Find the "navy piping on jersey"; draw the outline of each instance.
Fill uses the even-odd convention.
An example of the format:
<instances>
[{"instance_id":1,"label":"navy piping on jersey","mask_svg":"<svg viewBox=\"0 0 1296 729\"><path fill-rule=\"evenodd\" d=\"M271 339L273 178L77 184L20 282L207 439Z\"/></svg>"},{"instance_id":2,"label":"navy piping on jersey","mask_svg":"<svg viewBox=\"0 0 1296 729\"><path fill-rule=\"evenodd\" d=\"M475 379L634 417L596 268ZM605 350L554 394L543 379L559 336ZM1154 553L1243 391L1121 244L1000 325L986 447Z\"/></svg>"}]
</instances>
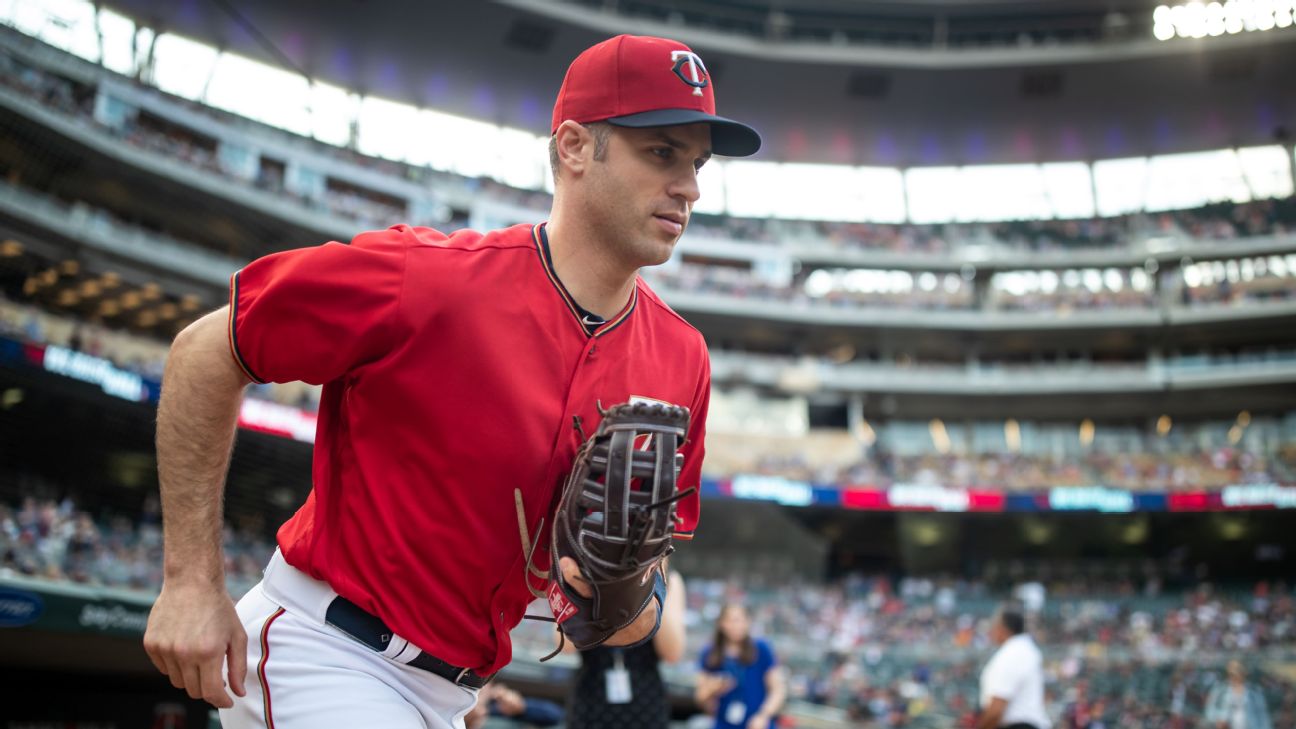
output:
<instances>
[{"instance_id":1,"label":"navy piping on jersey","mask_svg":"<svg viewBox=\"0 0 1296 729\"><path fill-rule=\"evenodd\" d=\"M539 224L533 227L533 239L551 283L563 299L579 324L588 336L601 337L619 326L626 321L637 305L638 289L637 281L632 291L631 299L625 309L612 320L605 320L580 306L571 295L559 278L552 262L545 224Z\"/></svg>"},{"instance_id":2,"label":"navy piping on jersey","mask_svg":"<svg viewBox=\"0 0 1296 729\"><path fill-rule=\"evenodd\" d=\"M230 295L230 307L228 332L230 348L236 362L247 377L257 384L264 384L267 382L255 374L243 357L238 347L236 332L237 323L239 275L242 271L237 271L231 276Z\"/></svg>"}]
</instances>

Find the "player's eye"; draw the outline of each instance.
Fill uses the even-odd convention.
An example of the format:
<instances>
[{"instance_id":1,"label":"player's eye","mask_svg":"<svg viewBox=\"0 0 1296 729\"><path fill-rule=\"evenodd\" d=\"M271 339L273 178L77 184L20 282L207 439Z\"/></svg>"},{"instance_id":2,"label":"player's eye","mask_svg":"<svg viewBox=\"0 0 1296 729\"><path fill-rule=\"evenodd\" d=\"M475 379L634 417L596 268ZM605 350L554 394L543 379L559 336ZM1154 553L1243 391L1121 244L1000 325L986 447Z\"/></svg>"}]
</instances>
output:
<instances>
[{"instance_id":1,"label":"player's eye","mask_svg":"<svg viewBox=\"0 0 1296 729\"><path fill-rule=\"evenodd\" d=\"M658 147L652 149L652 153L664 160L668 160L672 158L674 151L672 147Z\"/></svg>"}]
</instances>

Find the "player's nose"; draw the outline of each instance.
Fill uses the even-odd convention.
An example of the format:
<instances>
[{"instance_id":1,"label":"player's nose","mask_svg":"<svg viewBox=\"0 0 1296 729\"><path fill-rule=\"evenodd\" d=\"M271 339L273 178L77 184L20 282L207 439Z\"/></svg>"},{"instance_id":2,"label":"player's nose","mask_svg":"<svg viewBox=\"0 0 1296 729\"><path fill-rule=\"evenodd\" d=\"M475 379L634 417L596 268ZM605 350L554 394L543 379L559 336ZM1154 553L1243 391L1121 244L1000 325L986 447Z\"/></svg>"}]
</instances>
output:
<instances>
[{"instance_id":1,"label":"player's nose","mask_svg":"<svg viewBox=\"0 0 1296 729\"><path fill-rule=\"evenodd\" d=\"M677 176L672 181L668 193L673 198L683 199L690 207L700 198L700 190L697 179L697 171L690 167L688 171Z\"/></svg>"}]
</instances>

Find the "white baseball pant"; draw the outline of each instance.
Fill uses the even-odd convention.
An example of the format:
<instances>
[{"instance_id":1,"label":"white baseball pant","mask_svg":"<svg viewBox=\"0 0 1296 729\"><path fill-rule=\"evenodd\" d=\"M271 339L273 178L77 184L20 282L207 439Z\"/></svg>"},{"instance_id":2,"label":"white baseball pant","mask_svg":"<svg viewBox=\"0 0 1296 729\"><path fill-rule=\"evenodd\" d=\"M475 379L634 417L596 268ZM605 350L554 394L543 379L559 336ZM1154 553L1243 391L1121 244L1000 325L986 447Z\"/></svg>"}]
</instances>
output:
<instances>
[{"instance_id":1,"label":"white baseball pant","mask_svg":"<svg viewBox=\"0 0 1296 729\"><path fill-rule=\"evenodd\" d=\"M464 717L476 704L477 692L398 661L402 653L412 657L420 652L399 636L393 636L386 651L379 653L324 622L325 611L336 595L328 586L287 564L276 550L262 581L238 602L237 610L248 636L248 671L245 697L234 696L235 707L219 711L223 729L353 729L357 727L381 727L388 729L464 729Z\"/></svg>"}]
</instances>

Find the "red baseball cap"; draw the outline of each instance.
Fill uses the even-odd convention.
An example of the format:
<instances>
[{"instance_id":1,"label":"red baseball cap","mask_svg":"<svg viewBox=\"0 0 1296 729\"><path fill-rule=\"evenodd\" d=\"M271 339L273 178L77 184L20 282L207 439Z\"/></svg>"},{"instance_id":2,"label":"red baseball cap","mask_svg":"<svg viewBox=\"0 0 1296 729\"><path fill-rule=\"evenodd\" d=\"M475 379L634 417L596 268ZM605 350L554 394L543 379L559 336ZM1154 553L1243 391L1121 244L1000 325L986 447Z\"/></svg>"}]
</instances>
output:
<instances>
[{"instance_id":1,"label":"red baseball cap","mask_svg":"<svg viewBox=\"0 0 1296 729\"><path fill-rule=\"evenodd\" d=\"M711 125L713 153L727 156L748 156L759 150L762 140L753 127L716 115L713 83L700 57L681 42L656 37L621 35L595 45L580 54L568 69L554 107L551 134L565 120L582 123L605 121L618 126L637 128L680 125L705 122Z\"/></svg>"}]
</instances>

